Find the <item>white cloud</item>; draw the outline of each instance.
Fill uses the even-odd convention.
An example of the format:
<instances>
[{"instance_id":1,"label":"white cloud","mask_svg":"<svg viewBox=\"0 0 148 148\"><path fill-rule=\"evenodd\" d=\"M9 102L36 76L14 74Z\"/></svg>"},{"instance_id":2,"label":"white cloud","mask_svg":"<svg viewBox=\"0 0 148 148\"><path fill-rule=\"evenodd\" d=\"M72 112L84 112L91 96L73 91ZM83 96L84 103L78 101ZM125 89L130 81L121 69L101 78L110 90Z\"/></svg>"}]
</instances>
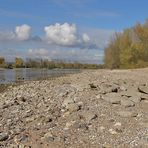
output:
<instances>
[{"instance_id":1,"label":"white cloud","mask_svg":"<svg viewBox=\"0 0 148 148\"><path fill-rule=\"evenodd\" d=\"M90 42L90 38L85 32L82 36L83 41L86 43Z\"/></svg>"},{"instance_id":2,"label":"white cloud","mask_svg":"<svg viewBox=\"0 0 148 148\"><path fill-rule=\"evenodd\" d=\"M46 26L44 29L44 30L46 34L46 39L48 43L59 45L66 46L72 46L76 44L77 42L77 29L75 25L73 24L71 25L67 23L62 24L62 25L58 23L57 23L54 25Z\"/></svg>"},{"instance_id":3,"label":"white cloud","mask_svg":"<svg viewBox=\"0 0 148 148\"><path fill-rule=\"evenodd\" d=\"M92 49L97 48L96 43L94 43L94 40L90 39L90 36L86 33L87 31L80 33L77 28L75 24L70 24L66 23L62 24L57 23L54 25L46 26L44 27L45 35L44 37L36 36L31 36L31 27L28 25L24 24L20 26L16 26L14 31L0 31L0 42L3 41L8 42L12 42L16 44L21 42L24 43L23 41L34 42L35 44L37 43L47 45L49 46L49 44L55 46L63 47L80 48L87 48Z\"/></svg>"},{"instance_id":4,"label":"white cloud","mask_svg":"<svg viewBox=\"0 0 148 148\"><path fill-rule=\"evenodd\" d=\"M15 37L15 36L14 32L10 31L0 31L0 41L5 41L9 40L10 41L14 39Z\"/></svg>"},{"instance_id":5,"label":"white cloud","mask_svg":"<svg viewBox=\"0 0 148 148\"><path fill-rule=\"evenodd\" d=\"M20 26L16 26L14 31L0 31L0 41L7 41L5 42L10 41L24 41L32 38L30 38L31 36L31 27L28 25L24 24Z\"/></svg>"},{"instance_id":6,"label":"white cloud","mask_svg":"<svg viewBox=\"0 0 148 148\"><path fill-rule=\"evenodd\" d=\"M28 51L28 55L34 57L48 58L49 54L49 51L48 50L44 48L39 48L41 49L29 49Z\"/></svg>"},{"instance_id":7,"label":"white cloud","mask_svg":"<svg viewBox=\"0 0 148 148\"><path fill-rule=\"evenodd\" d=\"M49 44L61 46L67 47L71 47L86 48L96 48L96 46L92 41L87 33L81 33L83 34L78 33L78 32L77 28L75 24L70 24L66 23L62 24L57 23L54 25L47 26L44 28L45 34L45 41Z\"/></svg>"},{"instance_id":8,"label":"white cloud","mask_svg":"<svg viewBox=\"0 0 148 148\"><path fill-rule=\"evenodd\" d=\"M21 26L16 26L15 31L16 37L17 39L22 41L25 40L29 39L30 37L31 31L31 27L28 25L25 24Z\"/></svg>"}]
</instances>

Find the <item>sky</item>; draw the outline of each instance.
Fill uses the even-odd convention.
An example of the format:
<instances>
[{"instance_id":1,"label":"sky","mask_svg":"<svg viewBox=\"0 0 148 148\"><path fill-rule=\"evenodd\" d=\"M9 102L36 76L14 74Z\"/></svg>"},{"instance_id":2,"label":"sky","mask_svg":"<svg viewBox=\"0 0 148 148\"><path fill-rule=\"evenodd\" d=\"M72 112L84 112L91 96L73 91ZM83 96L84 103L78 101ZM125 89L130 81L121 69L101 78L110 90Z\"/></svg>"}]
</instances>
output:
<instances>
[{"instance_id":1,"label":"sky","mask_svg":"<svg viewBox=\"0 0 148 148\"><path fill-rule=\"evenodd\" d=\"M0 0L0 56L4 56L8 60L12 60L16 57L27 58L36 58L57 59L61 59L69 61L76 61L88 63L102 63L104 54L104 49L108 44L111 38L114 34L116 32L124 30L126 28L132 27L137 22L143 23L148 17L148 10L147 8L148 4L148 0Z\"/></svg>"}]
</instances>

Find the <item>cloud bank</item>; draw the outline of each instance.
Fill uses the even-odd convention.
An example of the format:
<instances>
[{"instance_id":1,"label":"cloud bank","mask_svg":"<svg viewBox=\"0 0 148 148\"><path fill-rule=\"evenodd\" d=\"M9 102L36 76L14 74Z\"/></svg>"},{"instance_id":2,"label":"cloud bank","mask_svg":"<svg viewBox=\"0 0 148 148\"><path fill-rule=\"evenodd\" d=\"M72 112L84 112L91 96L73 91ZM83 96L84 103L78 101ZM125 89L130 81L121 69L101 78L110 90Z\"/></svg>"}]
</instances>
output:
<instances>
[{"instance_id":1,"label":"cloud bank","mask_svg":"<svg viewBox=\"0 0 148 148\"><path fill-rule=\"evenodd\" d=\"M31 30L32 32L32 27L26 24L15 26L14 30L0 31L0 56L3 56L8 58L6 59L11 59L15 58L15 56L23 57L24 58L28 57L35 58L62 59L77 61L95 63L97 63L97 61L101 61L103 58L103 48L107 45L108 41L108 39L112 36L114 32L113 30L109 30L85 28L84 29L80 28L78 29L76 25L74 24L65 23L63 24L57 23L52 25L44 26L43 29L44 34L41 36L33 36Z\"/></svg>"},{"instance_id":2,"label":"cloud bank","mask_svg":"<svg viewBox=\"0 0 148 148\"><path fill-rule=\"evenodd\" d=\"M44 32L45 32L44 36L38 37L40 36L32 36L31 33L31 26L24 24L20 26L16 26L14 31L0 31L0 41L7 41L5 42L14 41L20 42L25 41L30 41L41 42L45 44L52 45L67 47L88 48L94 47L96 48L94 44L87 33L84 33L80 34L75 24L71 24L67 23L62 24L56 23L57 24L46 26L44 28Z\"/></svg>"}]
</instances>

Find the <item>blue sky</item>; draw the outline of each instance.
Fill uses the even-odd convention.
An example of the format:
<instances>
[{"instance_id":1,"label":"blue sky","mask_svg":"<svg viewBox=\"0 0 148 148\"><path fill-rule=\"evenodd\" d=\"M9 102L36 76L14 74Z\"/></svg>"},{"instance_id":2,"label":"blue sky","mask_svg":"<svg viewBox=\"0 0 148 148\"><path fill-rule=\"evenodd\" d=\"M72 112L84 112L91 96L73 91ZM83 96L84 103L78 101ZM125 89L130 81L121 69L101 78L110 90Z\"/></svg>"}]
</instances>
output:
<instances>
[{"instance_id":1,"label":"blue sky","mask_svg":"<svg viewBox=\"0 0 148 148\"><path fill-rule=\"evenodd\" d=\"M87 62L87 61L97 63L103 60L103 50L109 41L109 39L115 31L121 31L125 28L133 26L135 23L139 22L143 23L147 18L148 10L147 11L148 1L146 0L30 0L26 1L22 0L0 0L0 55L5 56L10 60L16 56L21 56L24 58L28 56L40 57L47 58L60 58L72 60L77 60Z\"/></svg>"}]
</instances>

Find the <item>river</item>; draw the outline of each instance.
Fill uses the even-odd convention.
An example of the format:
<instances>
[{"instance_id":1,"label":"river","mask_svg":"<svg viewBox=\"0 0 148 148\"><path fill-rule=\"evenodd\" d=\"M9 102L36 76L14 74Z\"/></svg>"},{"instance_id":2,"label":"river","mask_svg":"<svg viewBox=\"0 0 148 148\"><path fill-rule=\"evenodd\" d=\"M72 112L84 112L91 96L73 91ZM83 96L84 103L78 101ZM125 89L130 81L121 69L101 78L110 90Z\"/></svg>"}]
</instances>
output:
<instances>
[{"instance_id":1,"label":"river","mask_svg":"<svg viewBox=\"0 0 148 148\"><path fill-rule=\"evenodd\" d=\"M77 73L81 70L71 69L51 69L53 70L45 69L37 69L25 68L21 68L19 69L0 69L0 84L7 84L19 81L26 81L31 80L44 79L49 77L60 76L67 74Z\"/></svg>"}]
</instances>

